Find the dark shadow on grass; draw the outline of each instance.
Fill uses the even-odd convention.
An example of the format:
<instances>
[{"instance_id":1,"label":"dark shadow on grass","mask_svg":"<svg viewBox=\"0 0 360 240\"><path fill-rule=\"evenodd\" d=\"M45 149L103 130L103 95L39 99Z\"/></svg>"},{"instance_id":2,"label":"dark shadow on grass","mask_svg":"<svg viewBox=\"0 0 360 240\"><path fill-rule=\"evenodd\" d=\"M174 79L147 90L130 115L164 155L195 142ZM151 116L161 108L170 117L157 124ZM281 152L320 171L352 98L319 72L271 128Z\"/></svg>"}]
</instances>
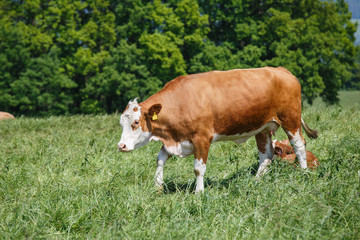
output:
<instances>
[{"instance_id":1,"label":"dark shadow on grass","mask_svg":"<svg viewBox=\"0 0 360 240\"><path fill-rule=\"evenodd\" d=\"M231 176L225 179L218 180L214 181L205 177L204 180L204 186L205 188L209 187L214 188L228 188L231 182L236 179L244 175L246 175L250 172L251 175L255 176L257 172L258 164L259 163L255 163L249 167L242 169L235 173ZM192 179L185 183L184 182L180 183L173 179L165 179L164 188L163 194L172 194L178 192L189 192L191 193L195 191L196 185L196 179Z\"/></svg>"}]
</instances>

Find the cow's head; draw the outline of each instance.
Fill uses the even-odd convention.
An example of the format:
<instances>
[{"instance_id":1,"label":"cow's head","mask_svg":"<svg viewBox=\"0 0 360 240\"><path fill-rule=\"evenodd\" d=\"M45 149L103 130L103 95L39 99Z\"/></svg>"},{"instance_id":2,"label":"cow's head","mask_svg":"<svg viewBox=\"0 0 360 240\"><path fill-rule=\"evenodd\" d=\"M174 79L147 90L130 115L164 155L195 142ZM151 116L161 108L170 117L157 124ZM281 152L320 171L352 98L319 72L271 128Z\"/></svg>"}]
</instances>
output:
<instances>
[{"instance_id":1,"label":"cow's head","mask_svg":"<svg viewBox=\"0 0 360 240\"><path fill-rule=\"evenodd\" d=\"M158 114L162 108L160 104L153 105L149 110L143 108L138 104L136 98L134 101L130 101L127 107L120 117L120 124L122 127L122 135L120 140L118 144L118 149L123 152L130 151L145 145L151 140L151 132L149 128L149 124L151 120L151 114Z\"/></svg>"},{"instance_id":2,"label":"cow's head","mask_svg":"<svg viewBox=\"0 0 360 240\"><path fill-rule=\"evenodd\" d=\"M289 145L289 140L286 139L286 140L281 141L273 140L272 143L274 151L274 154L279 157L281 157L283 158L289 154L293 154L294 153L294 149Z\"/></svg>"}]
</instances>

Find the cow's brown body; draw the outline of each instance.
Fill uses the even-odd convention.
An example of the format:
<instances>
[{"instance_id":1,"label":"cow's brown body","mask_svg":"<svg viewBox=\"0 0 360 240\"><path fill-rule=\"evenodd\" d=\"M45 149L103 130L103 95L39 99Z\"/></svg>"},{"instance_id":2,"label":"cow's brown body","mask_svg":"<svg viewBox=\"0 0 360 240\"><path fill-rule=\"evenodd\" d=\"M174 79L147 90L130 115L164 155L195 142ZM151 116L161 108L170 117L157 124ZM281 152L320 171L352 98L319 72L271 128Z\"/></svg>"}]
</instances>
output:
<instances>
[{"instance_id":1,"label":"cow's brown body","mask_svg":"<svg viewBox=\"0 0 360 240\"><path fill-rule=\"evenodd\" d=\"M15 119L15 117L11 114L7 112L4 112L0 111L0 120L9 119Z\"/></svg>"},{"instance_id":2,"label":"cow's brown body","mask_svg":"<svg viewBox=\"0 0 360 240\"><path fill-rule=\"evenodd\" d=\"M289 130L297 130L301 124L301 91L299 81L285 69L265 68L261 69L237 70L222 72L218 71L179 77L170 82L159 92L139 105L144 109L148 109L154 104L161 103L162 108L157 121L151 121L151 131L166 145L172 145L187 140L194 143L198 140L210 144L214 134L229 136L253 131L274 120Z\"/></svg>"},{"instance_id":3,"label":"cow's brown body","mask_svg":"<svg viewBox=\"0 0 360 240\"><path fill-rule=\"evenodd\" d=\"M280 126L285 130L291 140L295 138L294 143L296 148L302 148L305 143L301 131L301 125L306 126L301 117L301 89L300 84L296 77L282 67L277 68L265 67L267 68L223 71L216 71L179 77L169 82L163 89L140 104L141 111L140 124L142 131L151 133L152 139L160 140L164 145L163 151L171 155L187 156L194 153L195 160L201 161L200 166L206 165L210 144L215 141L230 140L240 143L255 135L260 155L260 167L258 173L262 173L274 154L271 143L271 134ZM316 132L306 127L305 129L307 133L316 137ZM120 150L126 151L126 144L119 142ZM194 171L197 175L202 171L197 171L196 166ZM126 111L126 115L131 114L131 109ZM151 119L155 113L157 119Z\"/></svg>"},{"instance_id":4,"label":"cow's brown body","mask_svg":"<svg viewBox=\"0 0 360 240\"><path fill-rule=\"evenodd\" d=\"M306 151L306 153L307 167L312 170L315 170L320 164L317 157L311 152L310 151ZM289 154L284 156L282 159L282 161L292 164L295 166L297 166L296 158L296 154L292 153L294 154Z\"/></svg>"}]
</instances>

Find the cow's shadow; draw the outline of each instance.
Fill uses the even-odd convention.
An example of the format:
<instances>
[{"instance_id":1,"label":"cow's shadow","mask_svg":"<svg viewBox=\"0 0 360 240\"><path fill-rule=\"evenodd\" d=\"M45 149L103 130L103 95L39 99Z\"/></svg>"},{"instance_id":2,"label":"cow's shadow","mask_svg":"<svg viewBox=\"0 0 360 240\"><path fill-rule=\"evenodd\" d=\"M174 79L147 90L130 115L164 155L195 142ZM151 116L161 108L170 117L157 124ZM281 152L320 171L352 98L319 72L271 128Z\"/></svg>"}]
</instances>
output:
<instances>
[{"instance_id":1,"label":"cow's shadow","mask_svg":"<svg viewBox=\"0 0 360 240\"><path fill-rule=\"evenodd\" d=\"M215 181L205 177L204 180L204 186L205 188L209 187L214 188L228 188L231 182L235 179L240 177L244 175L248 175L249 173L254 176L256 175L258 166L258 163L255 163L248 167L240 170L229 177L224 179L216 180ZM196 180L192 179L187 182L176 182L176 180L167 178L165 180L163 192L165 194L172 194L178 192L188 192L192 193L195 191L196 185Z\"/></svg>"}]
</instances>

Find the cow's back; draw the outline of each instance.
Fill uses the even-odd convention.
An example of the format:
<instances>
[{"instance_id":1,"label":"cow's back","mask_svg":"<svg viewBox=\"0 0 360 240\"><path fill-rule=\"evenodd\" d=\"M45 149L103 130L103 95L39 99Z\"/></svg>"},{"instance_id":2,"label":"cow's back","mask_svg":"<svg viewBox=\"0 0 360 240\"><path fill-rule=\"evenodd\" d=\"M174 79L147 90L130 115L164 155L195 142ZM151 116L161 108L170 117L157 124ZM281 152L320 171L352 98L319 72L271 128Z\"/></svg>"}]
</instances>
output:
<instances>
[{"instance_id":1,"label":"cow's back","mask_svg":"<svg viewBox=\"0 0 360 240\"><path fill-rule=\"evenodd\" d=\"M15 119L15 118L12 114L5 112L1 112L0 110L0 120L9 119Z\"/></svg>"}]
</instances>

